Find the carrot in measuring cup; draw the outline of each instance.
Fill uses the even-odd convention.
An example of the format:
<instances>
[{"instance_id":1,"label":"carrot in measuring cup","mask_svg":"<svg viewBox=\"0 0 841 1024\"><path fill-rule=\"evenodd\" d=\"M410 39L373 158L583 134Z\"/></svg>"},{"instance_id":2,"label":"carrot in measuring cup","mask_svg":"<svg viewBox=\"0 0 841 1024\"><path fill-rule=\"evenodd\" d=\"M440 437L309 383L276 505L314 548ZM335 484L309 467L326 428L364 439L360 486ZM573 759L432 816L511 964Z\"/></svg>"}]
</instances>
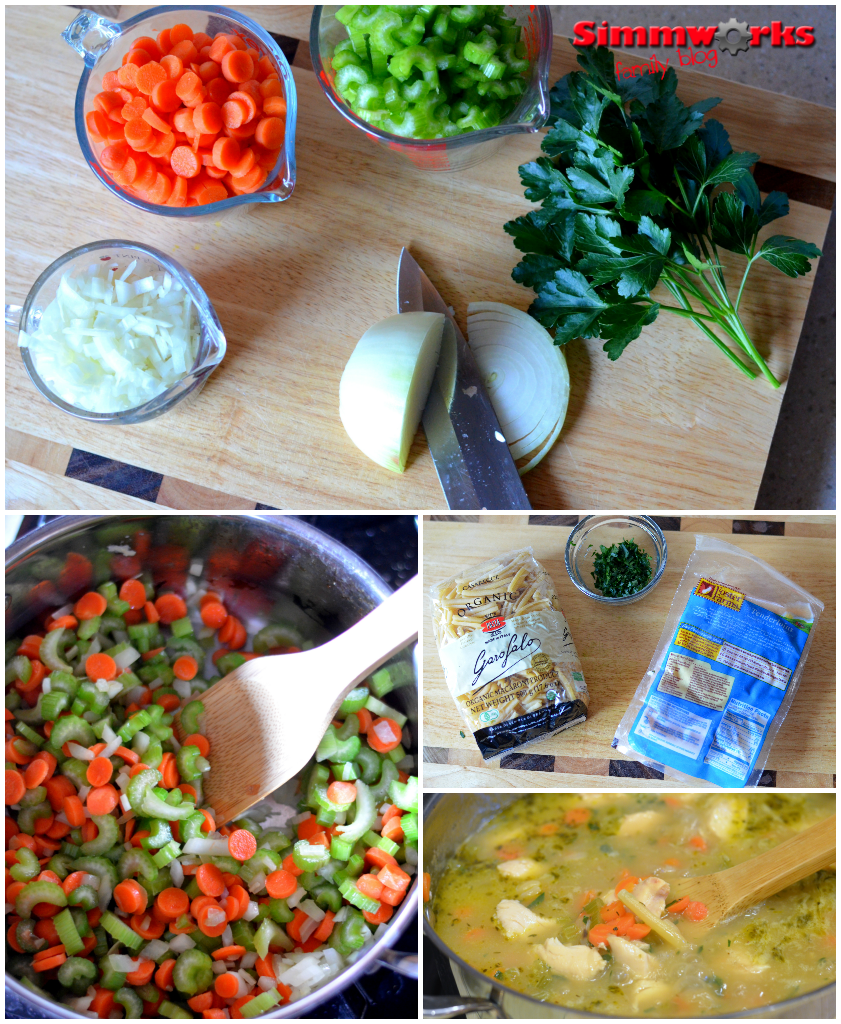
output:
<instances>
[{"instance_id":1,"label":"carrot in measuring cup","mask_svg":"<svg viewBox=\"0 0 841 1024\"><path fill-rule=\"evenodd\" d=\"M241 158L240 144L236 140L229 137L218 138L214 144L212 152L213 161L216 167L229 171L235 170ZM212 622L206 620L205 624L217 629L224 625L227 618L227 613L222 605L218 604L210 607L222 609L219 613L213 613ZM205 622L203 610L202 616Z\"/></svg>"},{"instance_id":2,"label":"carrot in measuring cup","mask_svg":"<svg viewBox=\"0 0 841 1024\"><path fill-rule=\"evenodd\" d=\"M145 95L150 95L156 86L167 80L169 76L167 70L159 63L153 60L141 67L138 71L135 77L135 86L139 91Z\"/></svg>"},{"instance_id":3,"label":"carrot in measuring cup","mask_svg":"<svg viewBox=\"0 0 841 1024\"><path fill-rule=\"evenodd\" d=\"M130 150L125 141L106 146L100 156L100 161L107 170L113 171L121 169L125 164L129 156Z\"/></svg>"},{"instance_id":4,"label":"carrot in measuring cup","mask_svg":"<svg viewBox=\"0 0 841 1024\"><path fill-rule=\"evenodd\" d=\"M153 204L174 206L201 205L222 201L230 195L255 191L262 187L281 150L285 126L286 103L276 67L269 56L261 54L237 34L218 33L214 38L204 32L194 33L187 24L163 30L155 37L139 37L122 59L122 67L103 76L101 92L86 120L91 139L105 146L99 160L114 182ZM239 629L231 649L239 647Z\"/></svg>"},{"instance_id":5,"label":"carrot in measuring cup","mask_svg":"<svg viewBox=\"0 0 841 1024\"><path fill-rule=\"evenodd\" d=\"M217 134L223 128L223 118L220 106L211 101L202 103L193 110L193 123L196 131L202 134Z\"/></svg>"},{"instance_id":6,"label":"carrot in measuring cup","mask_svg":"<svg viewBox=\"0 0 841 1024\"><path fill-rule=\"evenodd\" d=\"M222 75L229 81L239 83L245 82L253 77L255 66L252 57L246 52L242 50L232 50L224 55L221 62Z\"/></svg>"},{"instance_id":7,"label":"carrot in measuring cup","mask_svg":"<svg viewBox=\"0 0 841 1024\"><path fill-rule=\"evenodd\" d=\"M153 129L164 134L171 134L172 128L170 124L166 121L149 106L141 116Z\"/></svg>"},{"instance_id":8,"label":"carrot in measuring cup","mask_svg":"<svg viewBox=\"0 0 841 1024\"><path fill-rule=\"evenodd\" d=\"M279 149L283 142L285 134L285 124L279 117L264 117L259 121L255 134L255 140L266 149Z\"/></svg>"},{"instance_id":9,"label":"carrot in measuring cup","mask_svg":"<svg viewBox=\"0 0 841 1024\"><path fill-rule=\"evenodd\" d=\"M178 175L172 184L172 192L169 198L166 202L166 206L183 206L186 201L186 178L183 178Z\"/></svg>"},{"instance_id":10,"label":"carrot in measuring cup","mask_svg":"<svg viewBox=\"0 0 841 1024\"><path fill-rule=\"evenodd\" d=\"M202 168L202 163L200 158L191 150L190 146L184 145L176 145L169 160L173 170L180 178L195 178Z\"/></svg>"}]
</instances>

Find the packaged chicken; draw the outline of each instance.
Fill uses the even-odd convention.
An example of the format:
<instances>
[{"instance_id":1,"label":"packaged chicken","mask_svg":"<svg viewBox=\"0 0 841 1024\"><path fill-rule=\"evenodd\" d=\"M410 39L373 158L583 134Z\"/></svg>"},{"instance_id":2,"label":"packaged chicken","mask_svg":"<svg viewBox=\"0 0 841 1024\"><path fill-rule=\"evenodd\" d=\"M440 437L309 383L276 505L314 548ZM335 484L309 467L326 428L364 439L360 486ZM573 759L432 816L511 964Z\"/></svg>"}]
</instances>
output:
<instances>
[{"instance_id":1,"label":"packaged chicken","mask_svg":"<svg viewBox=\"0 0 841 1024\"><path fill-rule=\"evenodd\" d=\"M816 624L823 609L822 602L760 559L720 539L698 536L648 670L618 727L614 744L621 752L683 781L733 787L756 786L767 762L769 751L798 689Z\"/></svg>"}]
</instances>

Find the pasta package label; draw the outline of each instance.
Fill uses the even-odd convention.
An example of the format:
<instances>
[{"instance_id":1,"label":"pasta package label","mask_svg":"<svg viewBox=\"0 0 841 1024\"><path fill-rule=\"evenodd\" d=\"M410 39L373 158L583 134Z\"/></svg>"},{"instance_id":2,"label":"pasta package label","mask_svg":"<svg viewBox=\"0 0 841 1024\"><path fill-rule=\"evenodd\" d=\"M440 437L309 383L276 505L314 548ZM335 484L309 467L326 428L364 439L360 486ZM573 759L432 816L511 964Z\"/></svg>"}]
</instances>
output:
<instances>
[{"instance_id":1,"label":"pasta package label","mask_svg":"<svg viewBox=\"0 0 841 1024\"><path fill-rule=\"evenodd\" d=\"M507 554L432 588L433 617L436 639L447 685L484 758L488 758L582 722L586 716L588 696L581 664L549 575L528 549Z\"/></svg>"},{"instance_id":2,"label":"pasta package label","mask_svg":"<svg viewBox=\"0 0 841 1024\"><path fill-rule=\"evenodd\" d=\"M695 535L695 546L679 583L651 661L616 730L613 747L659 772L666 770L679 782L733 788L759 785L777 734L796 697L824 603L760 558L717 537Z\"/></svg>"}]
</instances>

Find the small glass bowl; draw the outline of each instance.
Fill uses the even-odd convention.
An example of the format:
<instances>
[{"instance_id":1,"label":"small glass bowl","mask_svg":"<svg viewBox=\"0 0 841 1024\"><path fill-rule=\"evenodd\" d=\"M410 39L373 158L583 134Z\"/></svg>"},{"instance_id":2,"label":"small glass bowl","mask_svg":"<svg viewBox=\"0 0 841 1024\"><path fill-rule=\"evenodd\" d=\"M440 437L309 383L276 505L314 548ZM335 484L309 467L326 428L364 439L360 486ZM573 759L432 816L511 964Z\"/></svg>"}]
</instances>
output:
<instances>
[{"instance_id":1,"label":"small glass bowl","mask_svg":"<svg viewBox=\"0 0 841 1024\"><path fill-rule=\"evenodd\" d=\"M633 603L643 598L657 586L664 572L667 560L667 545L663 532L651 516L617 515L590 515L581 520L570 534L566 544L565 559L566 567L571 580L579 591L595 601L608 605L621 605ZM624 540L633 540L650 555L653 575L646 587L631 595L613 598L605 596L595 588L592 574L594 566L593 557L602 545L609 546Z\"/></svg>"}]
</instances>

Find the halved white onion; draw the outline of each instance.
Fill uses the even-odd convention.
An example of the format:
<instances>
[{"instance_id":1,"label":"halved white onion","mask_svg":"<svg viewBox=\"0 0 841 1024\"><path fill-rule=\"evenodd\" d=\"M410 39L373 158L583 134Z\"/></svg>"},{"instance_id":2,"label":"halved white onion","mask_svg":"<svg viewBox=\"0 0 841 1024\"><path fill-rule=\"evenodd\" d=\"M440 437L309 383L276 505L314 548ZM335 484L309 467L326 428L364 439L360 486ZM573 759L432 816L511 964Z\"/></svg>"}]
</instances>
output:
<instances>
[{"instance_id":1,"label":"halved white onion","mask_svg":"<svg viewBox=\"0 0 841 1024\"><path fill-rule=\"evenodd\" d=\"M492 302L477 302L468 305L468 340L509 448L521 475L537 465L555 442L563 425L569 401L569 373L564 355L546 330L529 315L509 305Z\"/></svg>"},{"instance_id":2,"label":"halved white onion","mask_svg":"<svg viewBox=\"0 0 841 1024\"><path fill-rule=\"evenodd\" d=\"M412 312L394 315L379 322L365 332L350 357L340 381L340 418L351 440L373 461L394 472L404 472L410 447L418 426L431 386L440 350L445 321L443 314L428 312Z\"/></svg>"}]
</instances>

